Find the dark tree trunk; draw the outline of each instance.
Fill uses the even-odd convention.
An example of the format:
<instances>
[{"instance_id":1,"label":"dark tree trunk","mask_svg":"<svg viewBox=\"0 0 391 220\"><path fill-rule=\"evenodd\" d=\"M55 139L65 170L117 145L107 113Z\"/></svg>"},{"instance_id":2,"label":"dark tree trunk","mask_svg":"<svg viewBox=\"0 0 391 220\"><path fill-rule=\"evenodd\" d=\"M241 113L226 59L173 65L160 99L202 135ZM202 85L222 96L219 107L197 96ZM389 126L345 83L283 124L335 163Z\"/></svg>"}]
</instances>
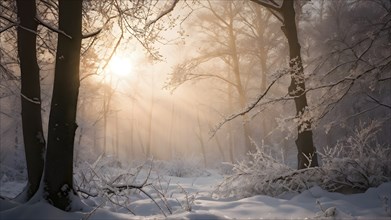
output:
<instances>
[{"instance_id":1,"label":"dark tree trunk","mask_svg":"<svg viewBox=\"0 0 391 220\"><path fill-rule=\"evenodd\" d=\"M82 25L82 0L59 0L59 29L63 31L73 39L71 39L62 34L58 34L58 39L56 57L55 75L49 122L48 137L48 142L44 180L46 195L46 199L56 207L66 211L70 209L71 197L71 193L75 194L73 187L73 160L75 132L77 128L76 119L77 104L79 88L79 74L80 54L82 34L81 35Z\"/></svg>"},{"instance_id":2,"label":"dark tree trunk","mask_svg":"<svg viewBox=\"0 0 391 220\"><path fill-rule=\"evenodd\" d=\"M284 0L281 10L284 20L284 25L282 29L288 41L289 46L290 62L289 64L292 70L291 73L291 83L288 89L290 95L293 96L296 108L296 116L300 117L308 106L305 90L305 83L304 74L300 50L300 46L297 33L295 18L294 1L292 0ZM298 136L296 140L296 144L298 151L298 169L302 169L308 166L312 167L318 165L316 150L314 146L312 134L311 123L309 120L301 121L298 126ZM306 157L312 158L311 164L307 164L310 163Z\"/></svg>"},{"instance_id":3,"label":"dark tree trunk","mask_svg":"<svg viewBox=\"0 0 391 220\"><path fill-rule=\"evenodd\" d=\"M23 136L28 177L28 181L26 189L26 200L30 199L35 193L38 190L43 171L44 161L45 142L43 133L41 113L40 77L39 72L39 67L37 62L36 49L36 36L37 26L38 25L35 19L36 11L36 6L35 1L30 1L16 0L17 8L18 18L22 27L30 29L28 30L18 27L17 32L17 43L21 74L21 93L22 115Z\"/></svg>"}]
</instances>

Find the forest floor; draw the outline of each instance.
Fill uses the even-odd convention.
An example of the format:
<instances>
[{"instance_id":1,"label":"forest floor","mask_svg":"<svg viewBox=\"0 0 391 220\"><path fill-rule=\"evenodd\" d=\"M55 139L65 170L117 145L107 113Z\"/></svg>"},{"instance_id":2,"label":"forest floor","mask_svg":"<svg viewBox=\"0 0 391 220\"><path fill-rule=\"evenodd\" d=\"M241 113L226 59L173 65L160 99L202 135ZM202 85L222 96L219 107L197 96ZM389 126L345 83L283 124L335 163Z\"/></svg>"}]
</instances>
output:
<instances>
[{"instance_id":1,"label":"forest floor","mask_svg":"<svg viewBox=\"0 0 391 220\"><path fill-rule=\"evenodd\" d=\"M144 189L145 194L135 189L119 192L108 197L99 192L97 197L82 198L81 203L76 206L81 207L82 211L64 212L55 208L42 199L24 204L20 204L7 200L0 199L0 219L122 219L261 219L391 219L391 182L383 184L376 188L370 188L365 193L345 195L338 193L327 192L319 187L313 187L303 192L286 195L282 198L276 198L260 195L247 198L219 198L214 192L217 186L224 178L220 169L191 169L177 164L173 169L162 163L154 166L151 172L146 168L136 169L113 164L98 167L94 164L94 172L101 173L90 179L86 186L98 186L97 177L108 180L112 177L137 172L132 178L134 183L141 183L148 179ZM0 195L4 197L13 198L23 189L25 183L7 174L0 177ZM91 174L85 167L77 170L88 179ZM108 202L108 198L115 202Z\"/></svg>"}]
</instances>

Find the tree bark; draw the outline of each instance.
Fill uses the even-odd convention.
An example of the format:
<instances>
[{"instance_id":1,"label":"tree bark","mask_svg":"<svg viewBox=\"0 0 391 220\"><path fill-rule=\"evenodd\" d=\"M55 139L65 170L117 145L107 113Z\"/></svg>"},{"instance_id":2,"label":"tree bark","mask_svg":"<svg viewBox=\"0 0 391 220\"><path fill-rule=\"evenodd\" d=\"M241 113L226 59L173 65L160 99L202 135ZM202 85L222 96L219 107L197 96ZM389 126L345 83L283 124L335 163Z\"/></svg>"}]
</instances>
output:
<instances>
[{"instance_id":1,"label":"tree bark","mask_svg":"<svg viewBox=\"0 0 391 220\"><path fill-rule=\"evenodd\" d=\"M80 55L82 35L82 0L59 0L59 29L63 31L73 39L71 39L62 34L58 34L54 83L49 121L48 138L48 144L46 158L46 163L44 177L44 182L45 198L56 207L66 211L70 210L71 198L71 194L76 194L73 188L73 160L75 132L77 128L76 120L77 104L80 83L79 78Z\"/></svg>"},{"instance_id":2,"label":"tree bark","mask_svg":"<svg viewBox=\"0 0 391 220\"><path fill-rule=\"evenodd\" d=\"M26 161L27 165L28 181L26 188L26 198L22 198L27 200L31 198L36 192L38 190L43 171L44 163L45 141L43 133L41 111L40 77L40 70L37 62L36 49L36 33L38 24L35 19L36 11L36 5L35 1L30 1L16 0L18 18L22 27L30 29L28 30L24 29L19 26L17 30L17 43L21 74L21 87L22 121L24 145Z\"/></svg>"},{"instance_id":3,"label":"tree bark","mask_svg":"<svg viewBox=\"0 0 391 220\"><path fill-rule=\"evenodd\" d=\"M284 20L284 25L282 29L288 41L290 60L289 65L291 69L291 83L288 89L289 94L294 97L295 107L296 105L296 117L300 118L308 106L305 89L305 80L298 37L295 19L294 0L284 0L281 10ZM298 150L298 169L302 169L308 167L318 166L317 156L313 141L311 123L309 120L300 121L298 127L298 136L295 142ZM313 158L310 164L307 158Z\"/></svg>"}]
</instances>

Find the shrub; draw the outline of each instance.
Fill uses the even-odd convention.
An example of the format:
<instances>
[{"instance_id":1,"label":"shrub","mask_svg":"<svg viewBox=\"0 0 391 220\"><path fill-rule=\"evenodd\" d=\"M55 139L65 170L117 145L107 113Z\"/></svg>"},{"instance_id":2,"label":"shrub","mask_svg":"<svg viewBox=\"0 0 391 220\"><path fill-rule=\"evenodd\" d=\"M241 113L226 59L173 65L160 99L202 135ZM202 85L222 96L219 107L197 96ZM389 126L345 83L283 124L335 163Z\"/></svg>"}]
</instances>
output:
<instances>
[{"instance_id":1,"label":"shrub","mask_svg":"<svg viewBox=\"0 0 391 220\"><path fill-rule=\"evenodd\" d=\"M222 183L218 186L216 191L220 196L227 197L231 196L242 197L246 197L259 194L277 197L280 197L289 192L300 192L316 185L330 191L351 192L354 190L363 191L371 187L376 187L385 182L391 181L391 164L389 161L391 154L391 145L379 145L376 141L376 136L381 127L381 123L373 120L370 124L361 124L355 129L350 137L345 140L341 141L333 148L326 148L323 153L318 153L323 166L296 170L290 167L270 153L266 153L265 146L257 147L257 152L249 154L249 159L235 164L233 168L233 174L227 175Z\"/></svg>"},{"instance_id":2,"label":"shrub","mask_svg":"<svg viewBox=\"0 0 391 220\"><path fill-rule=\"evenodd\" d=\"M380 184L391 180L391 164L389 161L391 154L391 149L390 145L381 145L376 142L377 133L380 131L381 123L377 121L372 121L368 124L362 123L354 130L352 136L351 136L345 140L338 142L334 148L328 148L324 149L324 153L320 153L323 164L322 169L328 174L323 177L323 185L325 189L335 191L344 188L349 188L361 190L363 191L371 187L379 186Z\"/></svg>"}]
</instances>

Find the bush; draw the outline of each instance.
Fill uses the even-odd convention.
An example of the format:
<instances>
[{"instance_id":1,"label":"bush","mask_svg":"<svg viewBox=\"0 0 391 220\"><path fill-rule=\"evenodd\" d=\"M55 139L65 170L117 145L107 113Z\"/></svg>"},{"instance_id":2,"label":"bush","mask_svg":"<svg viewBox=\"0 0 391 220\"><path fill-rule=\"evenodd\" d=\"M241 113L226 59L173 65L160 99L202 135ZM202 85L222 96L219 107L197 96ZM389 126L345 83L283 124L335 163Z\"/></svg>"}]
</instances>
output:
<instances>
[{"instance_id":1,"label":"bush","mask_svg":"<svg viewBox=\"0 0 391 220\"><path fill-rule=\"evenodd\" d=\"M178 177L196 177L205 175L205 171L202 165L202 163L201 158L196 157L192 156L176 155L172 160L168 161L154 161L157 165L163 172L166 175Z\"/></svg>"},{"instance_id":2,"label":"bush","mask_svg":"<svg viewBox=\"0 0 391 220\"><path fill-rule=\"evenodd\" d=\"M270 153L266 153L265 146L257 147L257 152L249 154L250 159L234 164L233 174L226 176L224 180L218 187L216 191L220 196L227 197L233 196L240 197L246 197L261 194L276 197L280 197L291 192L297 193L316 185L330 191L350 192L357 191L364 191L371 187L376 187L385 182L391 181L391 165L389 161L391 154L391 148L390 144L383 146L376 143L376 134L380 130L381 124L375 120L368 124L362 124L353 132L352 136L343 141L341 141L333 148L326 148L323 153L319 153L320 159L322 163L321 167L308 168L300 170L296 170L290 167Z\"/></svg>"},{"instance_id":3,"label":"bush","mask_svg":"<svg viewBox=\"0 0 391 220\"><path fill-rule=\"evenodd\" d=\"M323 177L323 185L325 189L334 191L346 188L350 188L363 191L371 187L376 187L383 183L391 180L391 163L388 161L391 156L391 149L390 145L383 146L378 144L376 140L376 136L381 127L381 123L377 121L373 121L367 124L362 123L353 131L353 135L345 140L337 143L337 145L333 148L328 148L324 149L324 153L320 154L323 164L322 169L328 174Z\"/></svg>"},{"instance_id":4,"label":"bush","mask_svg":"<svg viewBox=\"0 0 391 220\"><path fill-rule=\"evenodd\" d=\"M302 170L295 170L272 156L264 152L265 146L259 147L257 145L257 149L255 153L249 153L249 160L245 160L233 165L233 174L226 176L223 182L218 187L216 191L220 196L227 197L233 196L242 198L261 194L276 197L280 196L280 197L289 192L299 192L312 186L311 182L313 182L314 176L318 173L318 168L310 168Z\"/></svg>"}]
</instances>

